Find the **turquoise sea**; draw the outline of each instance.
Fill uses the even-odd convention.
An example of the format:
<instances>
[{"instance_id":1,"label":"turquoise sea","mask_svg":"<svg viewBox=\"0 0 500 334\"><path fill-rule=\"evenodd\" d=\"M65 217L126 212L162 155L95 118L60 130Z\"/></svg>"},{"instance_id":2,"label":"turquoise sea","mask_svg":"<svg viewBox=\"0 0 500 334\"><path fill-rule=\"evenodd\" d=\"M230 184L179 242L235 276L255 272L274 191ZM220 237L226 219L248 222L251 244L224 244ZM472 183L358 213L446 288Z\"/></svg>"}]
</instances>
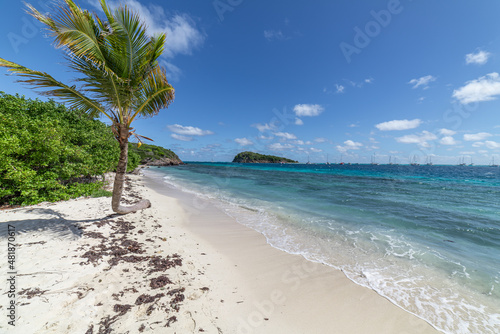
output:
<instances>
[{"instance_id":1,"label":"turquoise sea","mask_svg":"<svg viewBox=\"0 0 500 334\"><path fill-rule=\"evenodd\" d=\"M153 169L163 174L165 184L210 200L239 222L263 233L272 246L342 270L348 278L356 283L370 288L402 308L424 319L436 328L446 333L500 333L500 167L442 166L283 164L190 163L184 166Z\"/></svg>"}]
</instances>

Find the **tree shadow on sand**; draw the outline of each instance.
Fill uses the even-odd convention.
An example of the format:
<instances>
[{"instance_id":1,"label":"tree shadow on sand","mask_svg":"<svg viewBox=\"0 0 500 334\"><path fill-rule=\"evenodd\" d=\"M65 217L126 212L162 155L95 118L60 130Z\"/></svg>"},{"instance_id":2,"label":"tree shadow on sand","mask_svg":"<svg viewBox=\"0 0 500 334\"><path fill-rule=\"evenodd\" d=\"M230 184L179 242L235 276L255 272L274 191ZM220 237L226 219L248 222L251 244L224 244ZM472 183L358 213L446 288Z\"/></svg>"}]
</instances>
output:
<instances>
[{"instance_id":1,"label":"tree shadow on sand","mask_svg":"<svg viewBox=\"0 0 500 334\"><path fill-rule=\"evenodd\" d=\"M75 220L67 219L63 213L47 208L32 208L28 209L22 209L20 210L23 214L28 213L41 218L14 220L4 220L0 221L0 238L7 238L8 225L15 226L16 234L35 233L41 233L48 232L52 235L65 238L72 237L76 237L78 238L82 236L82 232L80 228L80 223L88 223L99 222L120 216L121 215L115 214L108 215L101 218Z\"/></svg>"}]
</instances>

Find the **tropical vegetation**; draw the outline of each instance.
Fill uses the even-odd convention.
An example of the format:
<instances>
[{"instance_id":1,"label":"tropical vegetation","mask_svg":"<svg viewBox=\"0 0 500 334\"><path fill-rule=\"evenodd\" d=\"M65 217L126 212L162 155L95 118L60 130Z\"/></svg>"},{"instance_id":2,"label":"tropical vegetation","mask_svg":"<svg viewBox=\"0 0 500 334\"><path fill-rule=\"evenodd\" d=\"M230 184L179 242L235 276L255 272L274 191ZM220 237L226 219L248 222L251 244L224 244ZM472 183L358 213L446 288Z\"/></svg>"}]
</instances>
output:
<instances>
[{"instance_id":1,"label":"tropical vegetation","mask_svg":"<svg viewBox=\"0 0 500 334\"><path fill-rule=\"evenodd\" d=\"M164 51L165 34L149 37L145 25L141 22L140 17L124 5L112 11L104 0L99 0L106 19L99 18L97 14L82 9L72 0L63 0L58 12L52 15L39 13L32 5L27 5L30 14L46 26L55 41L55 46L65 51L69 68L77 73L76 85L68 85L57 80L49 74L31 69L7 60L0 58L0 66L5 67L13 73L23 77L22 82L44 89L42 94L58 98L65 102L73 109L78 109L92 118L103 116L110 120L114 138L119 142L120 154L117 166L112 199L112 210L118 213L124 214L149 207L151 202L143 200L130 207L125 207L120 204L128 157L128 144L130 136L134 136L140 141L147 137L139 136L131 126L132 122L138 117L147 117L156 115L161 109L168 107L174 98L174 88L168 83L165 71L159 64L158 59Z\"/></svg>"},{"instance_id":2,"label":"tropical vegetation","mask_svg":"<svg viewBox=\"0 0 500 334\"><path fill-rule=\"evenodd\" d=\"M287 158L270 155L265 155L248 151L239 153L234 157L233 162L242 163L296 163L298 162Z\"/></svg>"}]
</instances>

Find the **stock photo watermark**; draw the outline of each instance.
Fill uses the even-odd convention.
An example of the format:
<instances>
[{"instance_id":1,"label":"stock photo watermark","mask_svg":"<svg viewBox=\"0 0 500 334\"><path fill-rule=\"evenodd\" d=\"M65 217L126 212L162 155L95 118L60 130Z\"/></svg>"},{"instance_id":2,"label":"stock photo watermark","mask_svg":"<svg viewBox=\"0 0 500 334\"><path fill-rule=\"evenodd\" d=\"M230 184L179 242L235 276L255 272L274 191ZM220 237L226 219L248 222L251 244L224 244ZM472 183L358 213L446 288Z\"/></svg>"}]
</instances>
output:
<instances>
[{"instance_id":1,"label":"stock photo watermark","mask_svg":"<svg viewBox=\"0 0 500 334\"><path fill-rule=\"evenodd\" d=\"M369 46L373 39L377 37L383 30L383 29L388 27L392 21L393 17L400 14L404 8L402 5L400 0L389 0L385 9L377 11L373 10L370 11L371 20L366 23L362 27L356 26L353 29L355 33L352 42L348 43L344 41L340 43L339 47L348 64L352 63L352 56L355 54L360 54L362 50Z\"/></svg>"},{"instance_id":2,"label":"stock photo watermark","mask_svg":"<svg viewBox=\"0 0 500 334\"><path fill-rule=\"evenodd\" d=\"M7 315L9 325L15 327L17 317L16 310L17 282L16 250L17 248L16 239L16 228L14 225L8 224L7 229L7 278L7 289L8 305L6 305Z\"/></svg>"},{"instance_id":3,"label":"stock photo watermark","mask_svg":"<svg viewBox=\"0 0 500 334\"><path fill-rule=\"evenodd\" d=\"M37 36L40 32L43 24L36 19L27 14L22 17L19 25L20 29L15 32L11 32L7 33L7 38L12 48L16 54L20 52L20 46L27 44ZM49 1L44 1L40 0L37 3L40 8L44 11L50 11L50 7L48 5Z\"/></svg>"},{"instance_id":4,"label":"stock photo watermark","mask_svg":"<svg viewBox=\"0 0 500 334\"><path fill-rule=\"evenodd\" d=\"M242 4L244 0L214 0L212 4L215 11L220 21L220 22L224 21L224 17L225 13L234 11L236 7Z\"/></svg>"}]
</instances>

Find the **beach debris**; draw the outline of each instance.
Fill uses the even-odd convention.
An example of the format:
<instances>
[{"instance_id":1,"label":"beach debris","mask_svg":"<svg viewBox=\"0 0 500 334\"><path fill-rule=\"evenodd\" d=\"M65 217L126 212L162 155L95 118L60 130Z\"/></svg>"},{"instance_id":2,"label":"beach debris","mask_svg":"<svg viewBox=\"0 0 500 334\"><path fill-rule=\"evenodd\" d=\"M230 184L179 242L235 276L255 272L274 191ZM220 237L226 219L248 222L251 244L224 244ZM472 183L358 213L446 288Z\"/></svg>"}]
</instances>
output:
<instances>
[{"instance_id":1,"label":"beach debris","mask_svg":"<svg viewBox=\"0 0 500 334\"><path fill-rule=\"evenodd\" d=\"M150 283L150 287L154 289L160 288L163 287L168 284L173 284L167 276L163 275L156 278L151 279Z\"/></svg>"},{"instance_id":2,"label":"beach debris","mask_svg":"<svg viewBox=\"0 0 500 334\"><path fill-rule=\"evenodd\" d=\"M125 314L130 310L132 306L130 305L125 305L115 304L113 310L119 314L121 316Z\"/></svg>"},{"instance_id":3,"label":"beach debris","mask_svg":"<svg viewBox=\"0 0 500 334\"><path fill-rule=\"evenodd\" d=\"M26 295L28 300L36 296L40 296L49 290L41 290L38 288L33 288L35 289L27 288L29 289L24 289L19 292L18 294L21 295Z\"/></svg>"},{"instance_id":4,"label":"beach debris","mask_svg":"<svg viewBox=\"0 0 500 334\"><path fill-rule=\"evenodd\" d=\"M148 303L151 303L165 296L165 294L163 293L159 293L158 295L152 296L145 294L140 295L135 302L135 305L140 305Z\"/></svg>"},{"instance_id":5,"label":"beach debris","mask_svg":"<svg viewBox=\"0 0 500 334\"><path fill-rule=\"evenodd\" d=\"M176 322L177 320L176 316L173 316L171 317L167 320L166 327L170 327L170 324Z\"/></svg>"}]
</instances>

